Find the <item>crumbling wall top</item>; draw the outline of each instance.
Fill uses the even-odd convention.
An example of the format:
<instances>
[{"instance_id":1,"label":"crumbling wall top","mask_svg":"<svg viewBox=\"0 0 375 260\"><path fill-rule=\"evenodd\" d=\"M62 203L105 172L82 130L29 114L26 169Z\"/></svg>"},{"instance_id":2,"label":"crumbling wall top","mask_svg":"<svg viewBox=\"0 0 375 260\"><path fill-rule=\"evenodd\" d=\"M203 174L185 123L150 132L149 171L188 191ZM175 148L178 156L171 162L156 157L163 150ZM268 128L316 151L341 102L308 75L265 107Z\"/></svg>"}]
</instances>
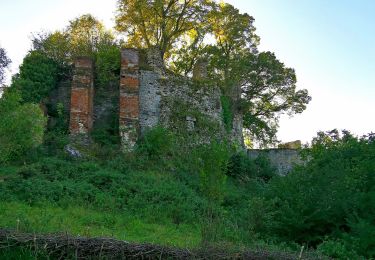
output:
<instances>
[{"instance_id":1,"label":"crumbling wall top","mask_svg":"<svg viewBox=\"0 0 375 260\"><path fill-rule=\"evenodd\" d=\"M92 58L84 56L80 57L77 57L74 62L75 68L93 68L93 62Z\"/></svg>"},{"instance_id":2,"label":"crumbling wall top","mask_svg":"<svg viewBox=\"0 0 375 260\"><path fill-rule=\"evenodd\" d=\"M129 48L125 48L121 50L121 67L128 70L138 70L139 66L139 52L137 49Z\"/></svg>"}]
</instances>

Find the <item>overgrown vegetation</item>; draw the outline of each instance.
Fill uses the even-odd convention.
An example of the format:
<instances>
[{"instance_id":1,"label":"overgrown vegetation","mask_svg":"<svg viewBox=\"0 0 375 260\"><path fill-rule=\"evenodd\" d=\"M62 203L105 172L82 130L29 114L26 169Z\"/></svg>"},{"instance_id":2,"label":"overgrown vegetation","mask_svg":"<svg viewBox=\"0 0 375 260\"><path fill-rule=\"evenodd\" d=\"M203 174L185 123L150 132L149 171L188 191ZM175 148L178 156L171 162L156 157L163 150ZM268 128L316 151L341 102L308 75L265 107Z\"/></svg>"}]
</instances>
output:
<instances>
[{"instance_id":1,"label":"overgrown vegetation","mask_svg":"<svg viewBox=\"0 0 375 260\"><path fill-rule=\"evenodd\" d=\"M11 60L8 57L5 49L0 47L0 87L1 87L3 82L5 78L5 71L9 66L11 64Z\"/></svg>"},{"instance_id":2,"label":"overgrown vegetation","mask_svg":"<svg viewBox=\"0 0 375 260\"><path fill-rule=\"evenodd\" d=\"M31 51L24 59L23 63L20 67L20 73L13 78L12 87L18 89L21 94L23 102L38 103L43 101L49 94L51 90L57 86L57 75L58 71L57 64L51 59L46 56L42 53L37 51Z\"/></svg>"},{"instance_id":3,"label":"overgrown vegetation","mask_svg":"<svg viewBox=\"0 0 375 260\"><path fill-rule=\"evenodd\" d=\"M221 96L221 103L223 111L222 113L224 125L225 125L225 129L229 132L232 130L233 124L233 116L232 107L230 99L226 96Z\"/></svg>"},{"instance_id":4,"label":"overgrown vegetation","mask_svg":"<svg viewBox=\"0 0 375 260\"><path fill-rule=\"evenodd\" d=\"M46 120L41 110L37 105L29 103L21 104L21 96L16 90L12 89L6 91L0 101L0 165L8 162L17 160L28 152L28 150L32 149L38 146L42 143L44 134L44 129L46 122Z\"/></svg>"},{"instance_id":5,"label":"overgrown vegetation","mask_svg":"<svg viewBox=\"0 0 375 260\"><path fill-rule=\"evenodd\" d=\"M110 118L102 125L97 121L91 136L93 140L83 158L73 158L66 153L65 148L69 141L67 130L68 118L62 102L47 108L49 127L45 127L47 119L40 108L47 104L46 100L59 83L69 78L73 59L84 54L96 60L96 98L119 98L106 94L117 87L120 65L119 44L100 22L89 14L73 20L64 30L37 36L33 39L33 48L25 58L18 75L14 76L11 86L0 101L0 226L27 232L56 232L60 231L89 236L109 236L128 241L147 242L191 248L216 246L233 250L259 247L280 251L290 251L304 255L306 249L340 259L375 259L375 134L358 138L345 131L341 134L337 131L318 134L311 146L301 150L306 163L295 167L286 177L278 176L265 156L252 160L244 153L235 149L220 136L219 123L210 120L196 108L179 100L174 100L174 114L170 119L175 128L171 130L158 126L143 133L133 152L120 153L117 117ZM222 92L223 121L228 132L232 129L234 112L244 112L244 124L254 139L264 143L274 143L278 116L282 112L301 113L310 99L306 90L296 90L295 70L286 67L270 52L259 53L256 49L258 42L251 15L241 14L231 5L205 1L167 1L167 6L158 1L120 1L118 6L117 27L131 36L125 46L146 47L159 47L170 68L181 74L189 75L196 59L204 57L211 59L209 66L209 84L220 85ZM16 252L0 251L0 257L28 256L30 252L19 247ZM194 118L194 127L201 132L197 136L186 127L186 117ZM212 34L215 44L205 44L204 37ZM3 58L1 72L9 64L9 60Z\"/></svg>"},{"instance_id":6,"label":"overgrown vegetation","mask_svg":"<svg viewBox=\"0 0 375 260\"><path fill-rule=\"evenodd\" d=\"M374 258L374 176L375 138L371 135L359 139L346 132L341 136L336 132L322 133L314 140L311 148L302 151L308 160L305 165L298 166L288 175L282 178L276 175L265 158L251 160L242 153L233 153L226 144L215 143L187 150L179 145L178 138L161 127L148 131L139 142L135 154L122 154L76 160L68 157L62 152L52 157L39 152L39 156L25 157L26 166L16 164L0 167L0 191L1 209L0 226L31 232L50 232L65 231L92 236L112 236L129 241L148 242L187 247L222 244L252 248L260 246L277 250L300 251L301 247L312 248L324 254L342 259Z\"/></svg>"}]
</instances>

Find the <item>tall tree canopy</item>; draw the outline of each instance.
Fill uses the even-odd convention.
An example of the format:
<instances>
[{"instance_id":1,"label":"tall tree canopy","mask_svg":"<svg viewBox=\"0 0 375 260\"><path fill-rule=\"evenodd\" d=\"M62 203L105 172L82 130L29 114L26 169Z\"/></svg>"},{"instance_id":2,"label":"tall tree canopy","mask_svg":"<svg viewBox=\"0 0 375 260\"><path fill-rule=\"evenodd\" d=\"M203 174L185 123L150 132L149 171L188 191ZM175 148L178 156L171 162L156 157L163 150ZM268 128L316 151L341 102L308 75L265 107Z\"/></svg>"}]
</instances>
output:
<instances>
[{"instance_id":1,"label":"tall tree canopy","mask_svg":"<svg viewBox=\"0 0 375 260\"><path fill-rule=\"evenodd\" d=\"M58 78L58 67L55 61L45 55L39 51L30 51L24 59L20 67L20 72L14 76L12 82L12 86L18 90L23 102L38 103L42 102L44 98L48 96L49 92L56 87Z\"/></svg>"},{"instance_id":2,"label":"tall tree canopy","mask_svg":"<svg viewBox=\"0 0 375 260\"><path fill-rule=\"evenodd\" d=\"M75 58L81 56L88 56L92 58L96 61L96 79L100 86L106 86L109 82L118 78L120 66L120 56L119 45L112 32L106 29L102 23L90 14L85 14L69 22L69 24L65 29L56 31L51 33L41 33L34 36L33 41L33 50L43 54L48 58L56 62L59 66L58 71L61 77L70 72L69 68Z\"/></svg>"},{"instance_id":3,"label":"tall tree canopy","mask_svg":"<svg viewBox=\"0 0 375 260\"><path fill-rule=\"evenodd\" d=\"M128 45L139 47L159 47L163 56L169 51L182 35L196 27L199 23L204 22L204 15L210 1L206 0L118 0L118 12L116 18L116 29L125 33L128 37Z\"/></svg>"},{"instance_id":4,"label":"tall tree canopy","mask_svg":"<svg viewBox=\"0 0 375 260\"><path fill-rule=\"evenodd\" d=\"M33 37L33 47L24 59L20 67L20 72L13 77L12 84L19 92L22 98L22 102L30 102L37 103L42 102L50 94L51 90L57 86L60 81L71 77L71 66L75 58L81 56L88 56L92 58L96 61L96 68L95 72L96 80L99 86L104 87L108 86L109 82L118 80L120 67L120 52L119 47L112 33L108 30L106 30L103 24L91 15L87 14L79 17L69 22L68 26L64 29L49 33L41 33Z\"/></svg>"},{"instance_id":5,"label":"tall tree canopy","mask_svg":"<svg viewBox=\"0 0 375 260\"><path fill-rule=\"evenodd\" d=\"M33 41L33 49L45 53L48 57L53 59L60 64L64 66L70 64L75 57L80 56L89 56L94 58L98 50L99 49L104 46L111 46L116 45L115 39L112 33L108 30L106 30L103 24L90 14L85 14L69 22L69 25L64 30L60 30L50 33L41 33L34 36Z\"/></svg>"},{"instance_id":6,"label":"tall tree canopy","mask_svg":"<svg viewBox=\"0 0 375 260\"><path fill-rule=\"evenodd\" d=\"M170 69L185 76L191 74L195 62L199 59L209 59L209 78L220 86L224 95L230 99L232 113L242 113L244 117L244 127L249 130L252 139L264 145L277 142L276 137L278 125L278 119L281 114L286 113L290 115L304 111L310 100L307 90L296 90L296 75L294 70L285 66L272 52L258 52L259 37L255 34L254 18L246 13L241 13L232 5L221 2L197 0L142 0L138 1L128 0L118 0L118 12L116 18L116 28L128 36L128 45L134 47L159 47L166 62Z\"/></svg>"},{"instance_id":7,"label":"tall tree canopy","mask_svg":"<svg viewBox=\"0 0 375 260\"><path fill-rule=\"evenodd\" d=\"M7 56L5 49L4 49L0 47L0 86L3 82L5 77L5 70L9 65L11 62L11 61Z\"/></svg>"}]
</instances>

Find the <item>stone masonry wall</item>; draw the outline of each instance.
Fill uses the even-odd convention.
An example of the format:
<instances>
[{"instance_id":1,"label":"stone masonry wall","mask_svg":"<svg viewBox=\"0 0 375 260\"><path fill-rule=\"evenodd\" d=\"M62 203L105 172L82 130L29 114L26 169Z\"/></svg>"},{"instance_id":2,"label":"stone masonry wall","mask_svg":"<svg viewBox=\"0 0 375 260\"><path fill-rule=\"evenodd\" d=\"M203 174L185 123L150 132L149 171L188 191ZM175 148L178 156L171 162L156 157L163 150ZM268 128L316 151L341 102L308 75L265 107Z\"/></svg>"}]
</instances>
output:
<instances>
[{"instance_id":1,"label":"stone masonry wall","mask_svg":"<svg viewBox=\"0 0 375 260\"><path fill-rule=\"evenodd\" d=\"M215 136L219 139L223 138L225 134L225 130L222 118L222 108L220 99L221 93L219 88L207 85L204 81L204 72L197 82L187 77L178 76L166 71L164 67L159 64L163 64L162 58L155 49L150 49L144 56L145 61L141 61L142 64L146 64L149 66L140 69L140 89L139 93L140 103L140 122L141 132L158 124L179 134L183 134L188 135L192 143L209 142L211 137ZM204 70L201 65L196 71L200 69Z\"/></svg>"},{"instance_id":2,"label":"stone masonry wall","mask_svg":"<svg viewBox=\"0 0 375 260\"><path fill-rule=\"evenodd\" d=\"M151 128L160 125L178 133L188 132L200 140L190 140L196 143L209 141L208 135L212 133L220 139L225 135L225 131L222 119L222 109L220 99L220 90L212 86L206 88L201 86L194 86L192 79L177 76L166 72L165 68L159 64L164 64L161 57L154 48L147 52L142 56L137 50L131 49L124 49L122 52L122 63L120 89L120 132L122 139L122 145L125 150L131 150L140 134ZM144 64L147 66L140 68L140 64Z\"/></svg>"},{"instance_id":3,"label":"stone masonry wall","mask_svg":"<svg viewBox=\"0 0 375 260\"><path fill-rule=\"evenodd\" d=\"M195 78L193 79L176 75L166 70L160 52L154 49L144 52L134 49L122 49L121 54L121 60L120 83L118 93L118 99L119 133L123 150L128 151L132 150L140 135L148 129L160 125L186 137L188 142L193 144L208 143L214 138L221 140L225 138L232 140L231 133L226 132L223 121L223 112L221 102L221 90L208 82L206 75L204 63L199 63L195 69ZM93 120L97 120L112 112L117 104L105 105L117 95L108 95L99 103L100 99L96 100L95 108L93 112L94 85L93 78L93 62L88 58L76 59L71 91L70 122L70 131L72 135L81 134L88 135L93 126Z\"/></svg>"},{"instance_id":4,"label":"stone masonry wall","mask_svg":"<svg viewBox=\"0 0 375 260\"><path fill-rule=\"evenodd\" d=\"M159 124L159 120L161 112L160 104L161 100L161 85L159 80L161 75L152 71L142 70L140 72L140 87L139 91L140 105L140 121L141 133L143 133L148 129L152 128Z\"/></svg>"},{"instance_id":5,"label":"stone masonry wall","mask_svg":"<svg viewBox=\"0 0 375 260\"><path fill-rule=\"evenodd\" d=\"M89 58L78 58L75 62L75 66L74 73L72 81L71 96L70 109L70 123L69 127L71 135L82 134L87 135L91 131L93 123L93 98L94 94L93 75L93 61Z\"/></svg>"},{"instance_id":6,"label":"stone masonry wall","mask_svg":"<svg viewBox=\"0 0 375 260\"><path fill-rule=\"evenodd\" d=\"M214 87L208 87L208 88L192 86L191 82L172 77L171 79L165 80L161 90L162 100L161 118L160 119L163 125L173 128L175 123L176 115L180 121L186 120L186 128L199 127L199 123L205 123L200 121L210 121L217 126L216 132L223 136L225 131L222 116L222 108L220 99L221 93L219 89ZM203 129L197 129L203 134ZM215 129L206 129L210 131Z\"/></svg>"},{"instance_id":7,"label":"stone masonry wall","mask_svg":"<svg viewBox=\"0 0 375 260\"><path fill-rule=\"evenodd\" d=\"M279 175L285 175L290 172L295 164L302 164L303 162L299 154L299 150L295 149L254 149L250 150L247 150L247 154L249 158L254 159L261 155L263 155L267 157L270 161L271 166L275 167Z\"/></svg>"},{"instance_id":8,"label":"stone masonry wall","mask_svg":"<svg viewBox=\"0 0 375 260\"><path fill-rule=\"evenodd\" d=\"M124 150L128 151L133 148L138 138L140 130L139 121L140 110L139 109L139 52L134 49L123 49L121 52L121 69L120 88L119 117L119 128L122 146Z\"/></svg>"}]
</instances>

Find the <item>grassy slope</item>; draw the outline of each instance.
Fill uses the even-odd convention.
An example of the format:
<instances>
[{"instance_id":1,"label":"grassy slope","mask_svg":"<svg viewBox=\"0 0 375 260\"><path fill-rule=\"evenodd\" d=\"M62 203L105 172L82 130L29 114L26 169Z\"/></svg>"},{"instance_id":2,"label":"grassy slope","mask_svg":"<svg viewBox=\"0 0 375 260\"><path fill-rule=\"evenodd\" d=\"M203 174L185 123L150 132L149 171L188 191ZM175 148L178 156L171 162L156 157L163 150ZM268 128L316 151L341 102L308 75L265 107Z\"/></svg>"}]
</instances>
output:
<instances>
[{"instance_id":1,"label":"grassy slope","mask_svg":"<svg viewBox=\"0 0 375 260\"><path fill-rule=\"evenodd\" d=\"M38 232L42 233L57 232L67 232L70 234L93 237L114 237L118 239L133 242L145 242L184 247L194 247L198 245L200 241L200 235L199 230L196 226L186 224L180 225L153 223L147 222L139 218L129 215L110 212L96 211L82 207L69 207L65 208L49 205L37 205L31 206L21 202L3 202L0 206L0 226L6 228L17 229L28 232Z\"/></svg>"}]
</instances>

